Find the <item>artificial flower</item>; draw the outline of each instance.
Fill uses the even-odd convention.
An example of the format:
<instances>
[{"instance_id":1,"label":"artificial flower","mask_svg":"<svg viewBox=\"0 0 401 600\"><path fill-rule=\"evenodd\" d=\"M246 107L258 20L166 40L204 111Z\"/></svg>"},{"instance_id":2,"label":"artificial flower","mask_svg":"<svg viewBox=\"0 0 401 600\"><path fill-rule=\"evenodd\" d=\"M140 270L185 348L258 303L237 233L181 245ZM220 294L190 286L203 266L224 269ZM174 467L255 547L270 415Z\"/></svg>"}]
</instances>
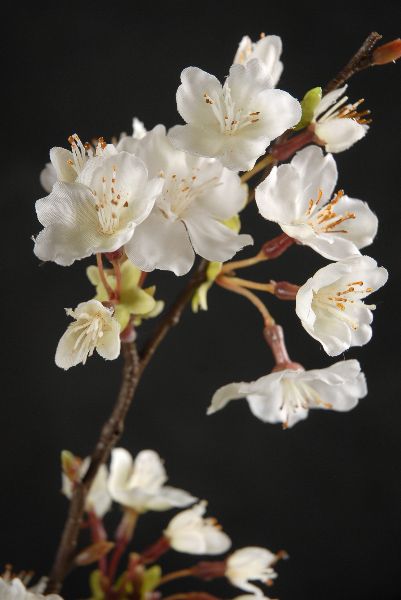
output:
<instances>
[{"instance_id":1,"label":"artificial flower","mask_svg":"<svg viewBox=\"0 0 401 600\"><path fill-rule=\"evenodd\" d=\"M206 502L201 502L191 508L181 512L172 519L164 533L165 537L169 540L171 547L177 551L192 554L206 554L215 555L223 553L231 546L231 540L217 525L215 519L205 518L203 516L206 510Z\"/></svg>"},{"instance_id":2,"label":"artificial flower","mask_svg":"<svg viewBox=\"0 0 401 600\"><path fill-rule=\"evenodd\" d=\"M335 153L344 151L350 147L365 136L369 129L368 124L370 120L365 118L369 111L364 111L360 113L357 109L362 100L352 104L346 104L348 97L344 95L347 85L341 88L334 90L323 96L321 100L315 108L311 126L314 130L315 136L325 148L327 152Z\"/></svg>"},{"instance_id":3,"label":"artificial flower","mask_svg":"<svg viewBox=\"0 0 401 600\"><path fill-rule=\"evenodd\" d=\"M0 577L0 600L45 600L63 600L59 595L52 594L44 596L42 593L37 593L33 588L27 589L21 579L17 578Z\"/></svg>"},{"instance_id":4,"label":"artificial flower","mask_svg":"<svg viewBox=\"0 0 401 600\"><path fill-rule=\"evenodd\" d=\"M148 173L143 161L125 152L120 152L101 161L95 169L92 161L87 162L75 183L56 182L50 194L36 202L37 217L44 227L35 240L34 252L43 261L51 260L63 266L71 265L76 259L84 258L98 252L113 252L130 240L136 227L148 216L164 183L159 177L148 181Z\"/></svg>"},{"instance_id":5,"label":"artificial flower","mask_svg":"<svg viewBox=\"0 0 401 600\"><path fill-rule=\"evenodd\" d=\"M126 507L141 513L151 510L156 511L162 511L178 507L186 507L197 499L183 490L164 485L167 480L167 475L159 455L151 450L141 451L134 460L128 451L122 448L114 448L112 454L108 487L113 500Z\"/></svg>"},{"instance_id":6,"label":"artificial flower","mask_svg":"<svg viewBox=\"0 0 401 600\"><path fill-rule=\"evenodd\" d=\"M357 405L359 399L364 397L367 392L365 377L361 372L359 363L355 360L348 360L336 363L328 368L306 371L299 369L285 369L276 371L249 383L232 383L224 386L217 390L212 399L208 414L212 414L223 408L232 400L246 398L252 413L264 422L275 423L281 422L286 427L290 427L307 417L310 409L328 409L338 411L349 411Z\"/></svg>"},{"instance_id":7,"label":"artificial flower","mask_svg":"<svg viewBox=\"0 0 401 600\"><path fill-rule=\"evenodd\" d=\"M40 175L40 181L43 188L50 193L56 181L68 183L74 183L79 177L86 164L90 161L93 167L100 165L100 160L116 154L116 150L113 144L106 144L101 137L94 148L89 144L83 144L77 134L74 134L69 137L69 142L71 147L71 151L61 147L55 147L50 150L50 163L47 163Z\"/></svg>"},{"instance_id":8,"label":"artificial flower","mask_svg":"<svg viewBox=\"0 0 401 600\"><path fill-rule=\"evenodd\" d=\"M253 59L244 65L237 64L232 66L223 87L213 75L194 67L187 68L182 72L181 79L182 83L177 92L177 110L187 124L174 126L169 133L170 140L177 148L199 156L219 158L224 166L234 171L245 171L251 169L257 160L265 151L270 142L300 121L301 109L299 102L285 91L273 89L262 65L258 59Z\"/></svg>"},{"instance_id":9,"label":"artificial flower","mask_svg":"<svg viewBox=\"0 0 401 600\"><path fill-rule=\"evenodd\" d=\"M128 258L143 271L150 271L156 268L173 271L177 275L182 275L188 272L194 263L195 253L210 261L224 262L245 246L253 242L249 235L240 234L223 223L242 210L246 200L247 188L236 174L223 167L218 160L194 157L175 149L167 136L164 126L158 125L141 140L136 140L135 155L144 161L151 177L161 176L163 183L163 187L149 216L136 230L134 235L125 248Z\"/></svg>"},{"instance_id":10,"label":"artificial flower","mask_svg":"<svg viewBox=\"0 0 401 600\"><path fill-rule=\"evenodd\" d=\"M258 580L263 583L268 583L278 575L271 566L277 561L277 556L265 548L257 547L245 547L233 553L227 558L225 575L233 585L243 590L253 593L257 596L263 596L262 591L256 586L249 581Z\"/></svg>"},{"instance_id":11,"label":"artificial flower","mask_svg":"<svg viewBox=\"0 0 401 600\"><path fill-rule=\"evenodd\" d=\"M163 310L164 302L154 300L155 286L144 289L138 286L142 272L130 262L127 260L121 264L121 286L118 304L116 304L115 309L114 316L119 323L123 332L133 315L135 324L139 324L142 318L148 318L156 316ZM90 281L96 288L97 293L95 299L101 302L108 301L109 297L101 279L98 268L93 265L87 268L87 275ZM104 269L105 278L113 290L116 286L116 278L112 269Z\"/></svg>"},{"instance_id":12,"label":"artificial flower","mask_svg":"<svg viewBox=\"0 0 401 600\"><path fill-rule=\"evenodd\" d=\"M372 311L376 306L364 304L363 299L386 283L388 276L386 269L382 267L377 267L376 261L370 257L357 255L323 267L299 289L296 298L296 312L303 326L312 337L321 342L325 351L331 356L336 356L353 346L361 346L367 343L372 336L371 323L373 319Z\"/></svg>"},{"instance_id":13,"label":"artificial flower","mask_svg":"<svg viewBox=\"0 0 401 600\"><path fill-rule=\"evenodd\" d=\"M256 202L260 212L263 217L278 224L287 235L310 247L328 259L337 260L359 253L359 249L365 247L372 242L377 232L378 222L377 218L365 202L345 196L342 191L333 194L337 178L337 169L335 161L331 154L324 156L323 151L315 146L310 146L297 153L290 163L273 168L270 174L256 189Z\"/></svg>"},{"instance_id":14,"label":"artificial flower","mask_svg":"<svg viewBox=\"0 0 401 600\"><path fill-rule=\"evenodd\" d=\"M99 355L108 360L116 359L120 352L120 326L118 322L113 316L113 309L107 308L97 300L93 299L79 304L75 310L66 309L66 314L76 320L69 325L66 331L61 338L57 347L55 359L57 366L66 370L80 363L85 364L88 357L92 356L95 349Z\"/></svg>"},{"instance_id":15,"label":"artificial flower","mask_svg":"<svg viewBox=\"0 0 401 600\"><path fill-rule=\"evenodd\" d=\"M101 519L110 509L112 501L111 497L109 493L107 484L108 480L108 469L103 463L99 468L87 495L85 503L85 510L88 512L93 512ZM68 470L63 468L62 479L62 492L67 498L71 499L75 482L83 479L87 472L90 464L89 456L82 460L75 456L71 455L70 462L73 461L78 466L72 478Z\"/></svg>"},{"instance_id":16,"label":"artificial flower","mask_svg":"<svg viewBox=\"0 0 401 600\"><path fill-rule=\"evenodd\" d=\"M255 58L259 59L266 73L270 77L270 82L272 87L276 86L283 70L283 64L280 60L282 49L282 42L280 37L275 35L262 36L257 42L253 42L249 36L244 36L240 43L234 59L233 63L245 65L251 60Z\"/></svg>"}]
</instances>

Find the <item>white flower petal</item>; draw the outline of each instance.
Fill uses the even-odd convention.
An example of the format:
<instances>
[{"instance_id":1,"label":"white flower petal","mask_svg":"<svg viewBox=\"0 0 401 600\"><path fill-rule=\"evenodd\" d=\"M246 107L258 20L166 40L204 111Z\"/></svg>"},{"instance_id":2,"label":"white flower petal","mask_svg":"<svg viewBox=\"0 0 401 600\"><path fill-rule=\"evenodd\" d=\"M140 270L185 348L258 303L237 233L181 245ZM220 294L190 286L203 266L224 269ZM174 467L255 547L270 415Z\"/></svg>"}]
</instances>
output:
<instances>
[{"instance_id":1,"label":"white flower petal","mask_svg":"<svg viewBox=\"0 0 401 600\"><path fill-rule=\"evenodd\" d=\"M221 223L212 218L204 211L191 206L184 219L193 248L197 254L210 261L216 261L223 262L228 260L234 256L237 252L247 245L253 244L253 238L246 234L238 234Z\"/></svg>"},{"instance_id":2,"label":"white flower petal","mask_svg":"<svg viewBox=\"0 0 401 600\"><path fill-rule=\"evenodd\" d=\"M209 110L209 108L205 101L205 94L216 100L221 96L221 85L217 78L210 74L196 67L188 67L182 71L181 78L182 83L177 90L177 109L181 116L187 123L194 124L200 121L208 125L214 126L216 122L213 112Z\"/></svg>"},{"instance_id":3,"label":"white flower petal","mask_svg":"<svg viewBox=\"0 0 401 600\"><path fill-rule=\"evenodd\" d=\"M143 271L151 271L155 269L170 270L177 275L184 275L190 270L194 262L195 255L185 227L181 221L171 221L165 218L158 209L155 209L143 223L137 227L134 235L125 248L128 258Z\"/></svg>"},{"instance_id":4,"label":"white flower petal","mask_svg":"<svg viewBox=\"0 0 401 600\"><path fill-rule=\"evenodd\" d=\"M326 152L339 153L351 147L355 143L364 137L368 131L369 127L364 124L360 124L351 118L334 118L315 125L315 134L325 145Z\"/></svg>"}]
</instances>

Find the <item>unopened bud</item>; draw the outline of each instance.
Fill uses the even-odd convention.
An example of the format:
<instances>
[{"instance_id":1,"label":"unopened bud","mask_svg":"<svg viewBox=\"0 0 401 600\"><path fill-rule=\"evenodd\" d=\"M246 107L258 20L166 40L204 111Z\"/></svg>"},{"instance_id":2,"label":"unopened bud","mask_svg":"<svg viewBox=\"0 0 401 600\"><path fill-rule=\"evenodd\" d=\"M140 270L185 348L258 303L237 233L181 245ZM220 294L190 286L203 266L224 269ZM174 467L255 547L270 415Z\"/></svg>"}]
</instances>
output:
<instances>
[{"instance_id":1,"label":"unopened bud","mask_svg":"<svg viewBox=\"0 0 401 600\"><path fill-rule=\"evenodd\" d=\"M401 58L401 39L398 38L390 42L375 48L372 54L372 63L375 65L382 65L394 62L400 58Z\"/></svg>"},{"instance_id":2,"label":"unopened bud","mask_svg":"<svg viewBox=\"0 0 401 600\"><path fill-rule=\"evenodd\" d=\"M74 483L78 482L80 480L80 476L79 471L82 463L82 459L76 456L66 449L61 452L61 459L62 471L71 482Z\"/></svg>"},{"instance_id":3,"label":"unopened bud","mask_svg":"<svg viewBox=\"0 0 401 600\"><path fill-rule=\"evenodd\" d=\"M287 250L291 245L295 243L295 240L284 233L280 235L267 242L262 246L261 253L265 255L269 259L273 259L277 258Z\"/></svg>"},{"instance_id":4,"label":"unopened bud","mask_svg":"<svg viewBox=\"0 0 401 600\"><path fill-rule=\"evenodd\" d=\"M282 281L278 282L275 282L274 292L275 296L282 300L295 300L298 291L300 286L290 283L286 281Z\"/></svg>"}]
</instances>

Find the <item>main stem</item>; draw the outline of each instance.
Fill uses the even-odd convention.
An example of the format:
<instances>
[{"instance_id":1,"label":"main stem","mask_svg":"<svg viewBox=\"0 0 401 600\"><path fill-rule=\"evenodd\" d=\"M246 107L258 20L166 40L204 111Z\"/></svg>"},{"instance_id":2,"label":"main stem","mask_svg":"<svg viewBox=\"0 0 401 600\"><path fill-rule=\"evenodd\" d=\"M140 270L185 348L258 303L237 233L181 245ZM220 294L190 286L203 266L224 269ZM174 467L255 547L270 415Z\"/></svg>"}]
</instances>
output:
<instances>
[{"instance_id":1,"label":"main stem","mask_svg":"<svg viewBox=\"0 0 401 600\"><path fill-rule=\"evenodd\" d=\"M66 521L47 586L46 593L58 593L66 576L73 565L87 495L101 465L106 462L113 448L120 438L124 429L125 420L139 382L144 370L162 341L172 327L178 323L185 307L190 300L195 290L204 279L207 266L207 262L202 260L194 274L158 326L139 358L135 344L127 343L122 343L122 354L124 361L120 391L112 412L102 429L97 443L92 453L90 465L86 474L82 480L76 487L72 496Z\"/></svg>"}]
</instances>

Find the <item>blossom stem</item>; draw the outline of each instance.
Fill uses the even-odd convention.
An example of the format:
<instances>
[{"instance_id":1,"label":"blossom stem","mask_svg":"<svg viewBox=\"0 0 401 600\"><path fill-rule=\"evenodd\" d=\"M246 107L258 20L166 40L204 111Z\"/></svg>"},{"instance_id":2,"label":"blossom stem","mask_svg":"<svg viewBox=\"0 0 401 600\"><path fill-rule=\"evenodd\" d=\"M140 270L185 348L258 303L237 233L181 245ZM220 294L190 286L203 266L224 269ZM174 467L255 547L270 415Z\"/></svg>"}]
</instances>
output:
<instances>
[{"instance_id":1,"label":"blossom stem","mask_svg":"<svg viewBox=\"0 0 401 600\"><path fill-rule=\"evenodd\" d=\"M288 369L303 369L302 365L299 364L292 361L289 356L286 348L283 330L282 326L272 323L274 324L267 324L263 332L265 339L271 350L276 364L273 371Z\"/></svg>"},{"instance_id":2,"label":"blossom stem","mask_svg":"<svg viewBox=\"0 0 401 600\"><path fill-rule=\"evenodd\" d=\"M314 131L307 129L306 130L292 137L288 140L276 145L274 145L271 152L277 161L283 161L291 157L294 153L302 148L308 144L314 141Z\"/></svg>"},{"instance_id":3,"label":"blossom stem","mask_svg":"<svg viewBox=\"0 0 401 600\"><path fill-rule=\"evenodd\" d=\"M274 324L274 320L267 309L263 302L254 294L249 290L245 288L231 284L231 278L222 276L221 276L216 279L216 283L222 287L230 291L234 292L247 298L257 309L260 313L263 319L266 326Z\"/></svg>"},{"instance_id":4,"label":"blossom stem","mask_svg":"<svg viewBox=\"0 0 401 600\"><path fill-rule=\"evenodd\" d=\"M102 257L101 253L97 253L96 256L98 270L101 281L108 294L110 301L114 296L114 292L112 288L108 282L105 274L103 264Z\"/></svg>"},{"instance_id":5,"label":"blossom stem","mask_svg":"<svg viewBox=\"0 0 401 600\"><path fill-rule=\"evenodd\" d=\"M264 261L268 260L267 256L261 253L259 253L253 257L247 259L236 261L228 262L224 264L221 270L221 274L234 271L238 269L249 267Z\"/></svg>"},{"instance_id":6,"label":"blossom stem","mask_svg":"<svg viewBox=\"0 0 401 600\"><path fill-rule=\"evenodd\" d=\"M188 577L192 576L192 571L191 567L186 569L179 570L169 573L168 573L162 577L161 578L159 582L158 587L173 580L181 578Z\"/></svg>"},{"instance_id":7,"label":"blossom stem","mask_svg":"<svg viewBox=\"0 0 401 600\"><path fill-rule=\"evenodd\" d=\"M133 536L139 515L135 510L127 509L124 513L116 533L116 543L110 563L108 573L109 586L113 585L120 560L128 544L131 540Z\"/></svg>"},{"instance_id":8,"label":"blossom stem","mask_svg":"<svg viewBox=\"0 0 401 600\"><path fill-rule=\"evenodd\" d=\"M254 282L254 281L233 277L228 278L230 282L237 286L268 292L275 295L275 284Z\"/></svg>"},{"instance_id":9,"label":"blossom stem","mask_svg":"<svg viewBox=\"0 0 401 600\"><path fill-rule=\"evenodd\" d=\"M122 281L121 268L119 260L113 260L112 263L116 280L116 284L114 292L114 298L118 301L120 300Z\"/></svg>"},{"instance_id":10,"label":"blossom stem","mask_svg":"<svg viewBox=\"0 0 401 600\"><path fill-rule=\"evenodd\" d=\"M101 519L97 516L95 512L91 511L88 514L88 518L92 536L92 541L95 543L107 540L107 534L105 530ZM107 563L106 556L102 556L102 557L99 561L99 568L100 572L105 576L107 568Z\"/></svg>"},{"instance_id":11,"label":"blossom stem","mask_svg":"<svg viewBox=\"0 0 401 600\"><path fill-rule=\"evenodd\" d=\"M241 182L244 183L248 181L248 180L271 164L276 160L274 156L269 153L256 164L251 170L244 173L241 177Z\"/></svg>"}]
</instances>

